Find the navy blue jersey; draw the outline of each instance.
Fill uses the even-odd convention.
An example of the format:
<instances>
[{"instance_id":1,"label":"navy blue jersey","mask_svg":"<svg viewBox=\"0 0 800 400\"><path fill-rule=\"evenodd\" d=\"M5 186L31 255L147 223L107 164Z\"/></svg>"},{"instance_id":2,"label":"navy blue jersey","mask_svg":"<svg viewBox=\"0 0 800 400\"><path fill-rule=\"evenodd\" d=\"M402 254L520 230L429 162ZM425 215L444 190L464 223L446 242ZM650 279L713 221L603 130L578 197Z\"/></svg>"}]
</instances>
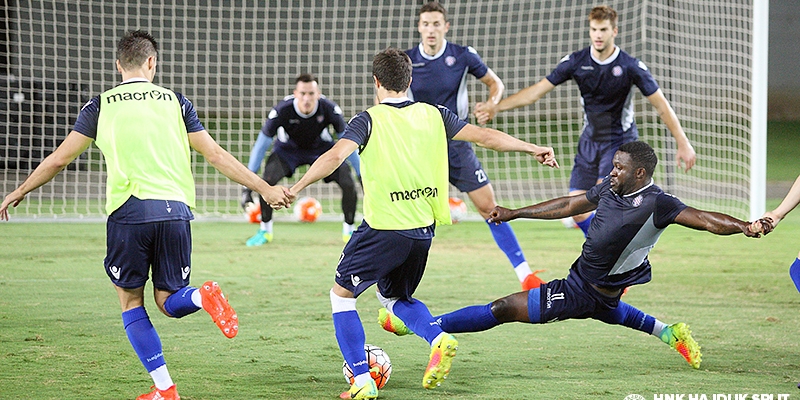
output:
<instances>
[{"instance_id":1,"label":"navy blue jersey","mask_svg":"<svg viewBox=\"0 0 800 400\"><path fill-rule=\"evenodd\" d=\"M588 231L581 255L571 268L583 279L602 288L619 289L629 286L648 282L651 278L651 267L647 258L649 251L653 248L664 229L673 222L677 215L687 207L680 200L664 191L653 183L634 193L623 196L618 195L610 188L610 178L605 180L586 192L586 198L597 206L596 213Z\"/></svg>"},{"instance_id":2,"label":"navy blue jersey","mask_svg":"<svg viewBox=\"0 0 800 400\"><path fill-rule=\"evenodd\" d=\"M488 68L474 49L468 46L462 46L445 41L440 52L433 56L426 55L421 44L417 47L405 51L410 57L413 69L411 85L408 94L413 101L422 102L434 105L442 105L457 114L460 119L467 120L469 115L469 102L467 92L466 79L468 73L480 79L486 75Z\"/></svg>"},{"instance_id":3,"label":"navy blue jersey","mask_svg":"<svg viewBox=\"0 0 800 400\"><path fill-rule=\"evenodd\" d=\"M303 114L296 108L294 95L289 95L271 110L266 121L260 131L271 138L278 137L274 144L274 150L279 154L283 152L305 151L312 150L320 154L332 147L333 138L328 131L328 126L333 125L338 134L345 130L346 124L342 115L342 111L337 104L323 97L319 99L317 106L309 115Z\"/></svg>"},{"instance_id":4,"label":"navy blue jersey","mask_svg":"<svg viewBox=\"0 0 800 400\"><path fill-rule=\"evenodd\" d=\"M74 130L94 140L97 134L97 127L100 109L100 103L98 95L87 102L81 109L78 117L74 125ZM180 93L175 92L177 98L182 107L184 123L188 133L198 132L205 129L199 119L196 111L191 101ZM122 83L123 84L139 81L137 79Z\"/></svg>"},{"instance_id":5,"label":"navy blue jersey","mask_svg":"<svg viewBox=\"0 0 800 400\"><path fill-rule=\"evenodd\" d=\"M634 109L632 101L632 85L637 86L644 96L650 96L660 88L644 63L628 54L617 47L613 55L601 62L595 59L591 53L591 48L587 47L564 57L546 79L555 86L573 78L578 86L581 94L584 111L584 127L583 134L595 141L615 140L622 138L630 142L639 138L634 119Z\"/></svg>"}]
</instances>

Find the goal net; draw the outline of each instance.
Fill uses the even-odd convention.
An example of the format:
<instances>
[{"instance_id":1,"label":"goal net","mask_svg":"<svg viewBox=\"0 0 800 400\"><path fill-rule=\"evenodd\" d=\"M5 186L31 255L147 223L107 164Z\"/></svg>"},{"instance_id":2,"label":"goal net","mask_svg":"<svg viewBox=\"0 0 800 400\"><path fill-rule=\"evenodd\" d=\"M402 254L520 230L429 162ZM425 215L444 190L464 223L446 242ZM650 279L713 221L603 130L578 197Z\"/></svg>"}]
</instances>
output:
<instances>
[{"instance_id":1,"label":"goal net","mask_svg":"<svg viewBox=\"0 0 800 400\"><path fill-rule=\"evenodd\" d=\"M318 76L323 94L340 105L347 119L372 105L374 94L371 77L371 56L387 47L411 48L420 42L415 20L421 2L386 0L367 2L352 0L288 1L151 1L137 2L18 0L1 5L5 20L0 29L0 88L0 169L2 193L10 193L69 132L82 104L120 81L114 66L116 41L126 30L143 29L153 33L160 45L159 65L155 83L185 94L195 105L206 128L220 144L246 165L256 136L272 106L292 91L296 75L307 71ZM619 0L608 3L620 13L617 46L646 63L675 110L697 153L697 164L688 174L675 167L675 142L646 99L635 88L636 117L641 139L655 146L660 160L655 182L690 205L747 217L750 187L752 0ZM589 45L587 14L596 3L582 0L480 1L445 2L451 26L447 39L474 48L504 82L509 95L544 78L564 55ZM578 88L567 81L534 105L504 112L488 125L537 144L553 146L562 168L555 171L539 165L530 156L476 149L502 206L521 206L568 193L569 175L583 119ZM34 191L12 212L15 218L102 218L105 186L102 155L94 145L50 183ZM206 164L197 153L192 153L198 198L196 215L242 219L239 205L240 187ZM327 216L340 219L339 190L335 184L316 183L303 194L321 200ZM479 81L469 76L470 103L487 100L488 92ZM280 184L291 185L306 169L302 168ZM289 211L279 211L275 218L288 217ZM451 187L451 195L467 198Z\"/></svg>"}]
</instances>

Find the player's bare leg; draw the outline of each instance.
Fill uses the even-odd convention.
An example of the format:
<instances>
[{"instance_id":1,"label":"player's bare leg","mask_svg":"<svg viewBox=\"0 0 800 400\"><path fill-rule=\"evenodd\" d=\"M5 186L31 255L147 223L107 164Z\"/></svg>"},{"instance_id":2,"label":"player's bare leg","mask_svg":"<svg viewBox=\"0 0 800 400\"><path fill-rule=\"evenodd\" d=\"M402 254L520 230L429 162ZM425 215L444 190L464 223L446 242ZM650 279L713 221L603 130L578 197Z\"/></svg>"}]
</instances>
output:
<instances>
[{"instance_id":1,"label":"player's bare leg","mask_svg":"<svg viewBox=\"0 0 800 400\"><path fill-rule=\"evenodd\" d=\"M498 247L503 251L511 263L518 278L522 285L524 291L534 287L526 287L526 284L531 285L535 282L537 287L540 282L530 268L525 258L518 241L510 225L506 223L499 224L488 224L489 228ZM494 194L492 184L488 184L467 194L484 221L488 219L491 212L497 205Z\"/></svg>"}]
</instances>

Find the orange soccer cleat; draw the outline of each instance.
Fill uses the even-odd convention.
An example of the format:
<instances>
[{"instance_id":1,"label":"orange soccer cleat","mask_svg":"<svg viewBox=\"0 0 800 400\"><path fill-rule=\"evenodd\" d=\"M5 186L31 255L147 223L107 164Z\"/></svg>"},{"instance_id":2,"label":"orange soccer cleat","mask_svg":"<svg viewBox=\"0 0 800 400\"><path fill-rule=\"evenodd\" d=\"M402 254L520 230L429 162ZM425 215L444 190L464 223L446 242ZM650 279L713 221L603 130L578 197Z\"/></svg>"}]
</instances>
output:
<instances>
[{"instance_id":1,"label":"orange soccer cleat","mask_svg":"<svg viewBox=\"0 0 800 400\"><path fill-rule=\"evenodd\" d=\"M525 291L538 288L545 282L535 274L546 271L547 270L536 270L530 274L526 277L522 283L522 289Z\"/></svg>"},{"instance_id":2,"label":"orange soccer cleat","mask_svg":"<svg viewBox=\"0 0 800 400\"><path fill-rule=\"evenodd\" d=\"M201 286L200 291L203 309L211 315L212 319L226 337L231 338L235 337L238 333L238 317L235 311L229 304L221 290L217 282L207 281Z\"/></svg>"},{"instance_id":3,"label":"orange soccer cleat","mask_svg":"<svg viewBox=\"0 0 800 400\"><path fill-rule=\"evenodd\" d=\"M155 389L151 392L140 396L135 400L180 400L180 396L179 396L175 385L174 384L166 390L161 390L154 388L156 387L152 385L151 389Z\"/></svg>"}]
</instances>

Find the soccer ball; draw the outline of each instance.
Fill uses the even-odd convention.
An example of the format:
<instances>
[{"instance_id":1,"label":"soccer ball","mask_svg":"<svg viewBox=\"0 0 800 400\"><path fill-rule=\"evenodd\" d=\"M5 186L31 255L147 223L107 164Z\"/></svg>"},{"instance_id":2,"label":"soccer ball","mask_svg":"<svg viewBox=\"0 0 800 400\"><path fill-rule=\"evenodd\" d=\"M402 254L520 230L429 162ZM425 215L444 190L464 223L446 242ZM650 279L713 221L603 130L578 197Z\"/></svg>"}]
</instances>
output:
<instances>
[{"instance_id":1,"label":"soccer ball","mask_svg":"<svg viewBox=\"0 0 800 400\"><path fill-rule=\"evenodd\" d=\"M456 223L466 218L468 209L466 203L459 198L451 197L449 200L449 205L452 223Z\"/></svg>"},{"instance_id":2,"label":"soccer ball","mask_svg":"<svg viewBox=\"0 0 800 400\"><path fill-rule=\"evenodd\" d=\"M364 350L365 349L367 360L370 370L370 374L375 382L378 389L382 389L389 380L392 370L392 365L388 355L386 353L382 348L368 344L365 344ZM351 386L354 382L353 372L345 360L342 368L345 379Z\"/></svg>"},{"instance_id":3,"label":"soccer ball","mask_svg":"<svg viewBox=\"0 0 800 400\"><path fill-rule=\"evenodd\" d=\"M310 223L315 222L322 212L320 203L315 199L311 197L303 197L296 202L293 211L295 217L298 221Z\"/></svg>"},{"instance_id":4,"label":"soccer ball","mask_svg":"<svg viewBox=\"0 0 800 400\"><path fill-rule=\"evenodd\" d=\"M245 215L250 223L261 223L261 211L260 202L251 202L253 203L248 203L247 207L245 211Z\"/></svg>"}]
</instances>

